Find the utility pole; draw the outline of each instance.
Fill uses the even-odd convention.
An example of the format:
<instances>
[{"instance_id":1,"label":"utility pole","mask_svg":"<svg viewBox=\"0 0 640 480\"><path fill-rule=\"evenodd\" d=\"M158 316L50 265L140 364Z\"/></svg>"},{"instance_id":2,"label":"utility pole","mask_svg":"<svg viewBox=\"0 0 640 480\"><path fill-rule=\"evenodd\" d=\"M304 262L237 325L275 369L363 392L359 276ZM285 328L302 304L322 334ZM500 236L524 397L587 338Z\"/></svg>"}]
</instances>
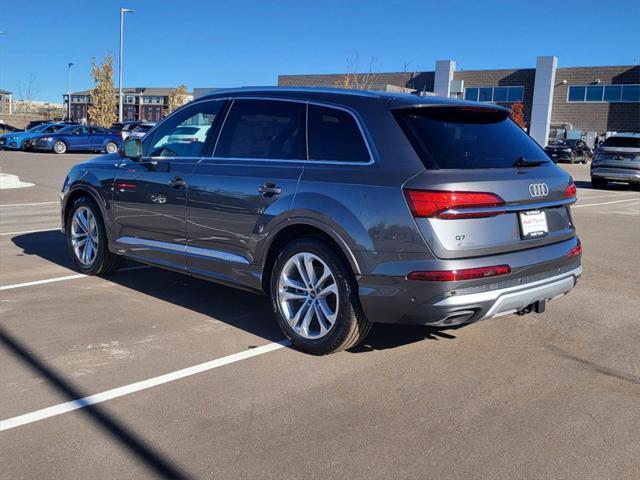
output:
<instances>
[{"instance_id":1,"label":"utility pole","mask_svg":"<svg viewBox=\"0 0 640 480\"><path fill-rule=\"evenodd\" d=\"M75 64L69 61L68 66L68 78L67 99L67 120L71 122L71 67Z\"/></svg>"},{"instance_id":2,"label":"utility pole","mask_svg":"<svg viewBox=\"0 0 640 480\"><path fill-rule=\"evenodd\" d=\"M134 10L120 7L120 37L119 60L119 69L118 92L118 121L121 122L123 121L123 104L122 81L123 53L124 31L124 13L133 13Z\"/></svg>"}]
</instances>

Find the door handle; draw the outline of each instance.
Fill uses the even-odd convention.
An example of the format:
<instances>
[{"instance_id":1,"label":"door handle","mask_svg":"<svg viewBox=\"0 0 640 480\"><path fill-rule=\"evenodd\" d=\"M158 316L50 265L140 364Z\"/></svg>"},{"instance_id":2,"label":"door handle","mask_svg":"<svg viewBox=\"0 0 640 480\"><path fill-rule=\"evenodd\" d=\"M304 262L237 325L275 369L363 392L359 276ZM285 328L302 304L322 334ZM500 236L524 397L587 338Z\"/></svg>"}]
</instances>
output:
<instances>
[{"instance_id":1,"label":"door handle","mask_svg":"<svg viewBox=\"0 0 640 480\"><path fill-rule=\"evenodd\" d=\"M262 194L263 196L268 197L272 197L278 195L282 192L282 189L276 185L277 184L271 182L267 182L262 186L258 188L258 192Z\"/></svg>"},{"instance_id":2,"label":"door handle","mask_svg":"<svg viewBox=\"0 0 640 480\"><path fill-rule=\"evenodd\" d=\"M180 177L174 177L169 183L169 185L173 188L178 188L185 187L187 186L187 182Z\"/></svg>"}]
</instances>

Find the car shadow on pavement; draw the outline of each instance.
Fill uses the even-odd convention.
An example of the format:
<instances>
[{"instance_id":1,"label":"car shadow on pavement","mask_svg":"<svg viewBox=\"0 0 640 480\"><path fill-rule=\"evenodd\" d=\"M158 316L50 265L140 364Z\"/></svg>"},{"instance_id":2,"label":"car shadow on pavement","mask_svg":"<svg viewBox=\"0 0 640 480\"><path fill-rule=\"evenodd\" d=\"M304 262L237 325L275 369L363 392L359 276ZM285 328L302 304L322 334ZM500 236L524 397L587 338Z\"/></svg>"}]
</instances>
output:
<instances>
[{"instance_id":1,"label":"car shadow on pavement","mask_svg":"<svg viewBox=\"0 0 640 480\"><path fill-rule=\"evenodd\" d=\"M147 269L131 271L119 271L104 277L108 281L210 317L272 342L281 341L283 336L273 317L268 297L221 285L163 269L151 267ZM348 351L354 353L363 353L368 351L389 349L425 340L444 339L455 339L456 337L439 329L423 326L394 325L376 324L362 344ZM73 267L68 255L64 236L58 231L24 234L13 237L12 241L28 255L36 255L50 262L72 269Z\"/></svg>"},{"instance_id":2,"label":"car shadow on pavement","mask_svg":"<svg viewBox=\"0 0 640 480\"><path fill-rule=\"evenodd\" d=\"M574 182L577 188L604 192L609 191L631 191L634 189L631 185L623 183L611 182L607 184L606 188L594 188L590 181L577 180Z\"/></svg>"},{"instance_id":3,"label":"car shadow on pavement","mask_svg":"<svg viewBox=\"0 0 640 480\"><path fill-rule=\"evenodd\" d=\"M81 412L113 437L146 467L152 473L154 478L179 479L186 479L191 477L170 460L141 438L134 432L99 406L88 404L82 405L79 399L84 399L87 395L65 379L30 350L29 346L22 343L0 326L0 344L31 369L41 376L56 390L71 401L79 403Z\"/></svg>"}]
</instances>

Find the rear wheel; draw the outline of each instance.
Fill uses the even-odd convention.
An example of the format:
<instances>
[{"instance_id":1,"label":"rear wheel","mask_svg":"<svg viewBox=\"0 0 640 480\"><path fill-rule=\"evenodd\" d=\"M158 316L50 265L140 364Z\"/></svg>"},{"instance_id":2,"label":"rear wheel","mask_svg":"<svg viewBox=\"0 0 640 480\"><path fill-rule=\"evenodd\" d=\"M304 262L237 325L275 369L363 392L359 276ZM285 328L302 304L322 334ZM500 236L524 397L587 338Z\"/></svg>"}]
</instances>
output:
<instances>
[{"instance_id":1,"label":"rear wheel","mask_svg":"<svg viewBox=\"0 0 640 480\"><path fill-rule=\"evenodd\" d=\"M117 270L122 262L122 257L109 252L107 245L107 239L105 227L101 217L99 209L93 199L83 196L75 200L69 212L66 224L66 234L68 251L76 267L83 273L90 275L97 275L109 273Z\"/></svg>"},{"instance_id":2,"label":"rear wheel","mask_svg":"<svg viewBox=\"0 0 640 480\"><path fill-rule=\"evenodd\" d=\"M62 154L66 153L67 149L67 145L62 141L56 141L53 146L53 151L57 154Z\"/></svg>"},{"instance_id":3,"label":"rear wheel","mask_svg":"<svg viewBox=\"0 0 640 480\"><path fill-rule=\"evenodd\" d=\"M607 183L608 183L606 179L592 177L591 179L591 183L594 188L596 188L603 189L607 187Z\"/></svg>"},{"instance_id":4,"label":"rear wheel","mask_svg":"<svg viewBox=\"0 0 640 480\"><path fill-rule=\"evenodd\" d=\"M114 153L116 152L118 147L117 146L115 142L108 142L105 147L105 151L108 153Z\"/></svg>"},{"instance_id":5,"label":"rear wheel","mask_svg":"<svg viewBox=\"0 0 640 480\"><path fill-rule=\"evenodd\" d=\"M371 324L365 317L360 304L356 282L352 272L340 256L319 239L309 237L296 240L286 245L276 260L272 273L270 291L272 306L280 328L295 346L306 352L319 355L327 354L350 348L361 342L369 332Z\"/></svg>"}]
</instances>

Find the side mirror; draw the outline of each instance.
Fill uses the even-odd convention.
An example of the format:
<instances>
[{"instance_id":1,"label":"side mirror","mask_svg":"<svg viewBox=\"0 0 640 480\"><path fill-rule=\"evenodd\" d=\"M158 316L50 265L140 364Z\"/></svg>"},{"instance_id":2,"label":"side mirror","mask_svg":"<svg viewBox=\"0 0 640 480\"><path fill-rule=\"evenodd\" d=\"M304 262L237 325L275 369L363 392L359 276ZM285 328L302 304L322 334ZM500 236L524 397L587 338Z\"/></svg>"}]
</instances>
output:
<instances>
[{"instance_id":1,"label":"side mirror","mask_svg":"<svg viewBox=\"0 0 640 480\"><path fill-rule=\"evenodd\" d=\"M133 139L129 138L122 143L119 149L119 155L124 158L128 158L132 160L137 161L141 159L142 155L142 142L138 139Z\"/></svg>"}]
</instances>

